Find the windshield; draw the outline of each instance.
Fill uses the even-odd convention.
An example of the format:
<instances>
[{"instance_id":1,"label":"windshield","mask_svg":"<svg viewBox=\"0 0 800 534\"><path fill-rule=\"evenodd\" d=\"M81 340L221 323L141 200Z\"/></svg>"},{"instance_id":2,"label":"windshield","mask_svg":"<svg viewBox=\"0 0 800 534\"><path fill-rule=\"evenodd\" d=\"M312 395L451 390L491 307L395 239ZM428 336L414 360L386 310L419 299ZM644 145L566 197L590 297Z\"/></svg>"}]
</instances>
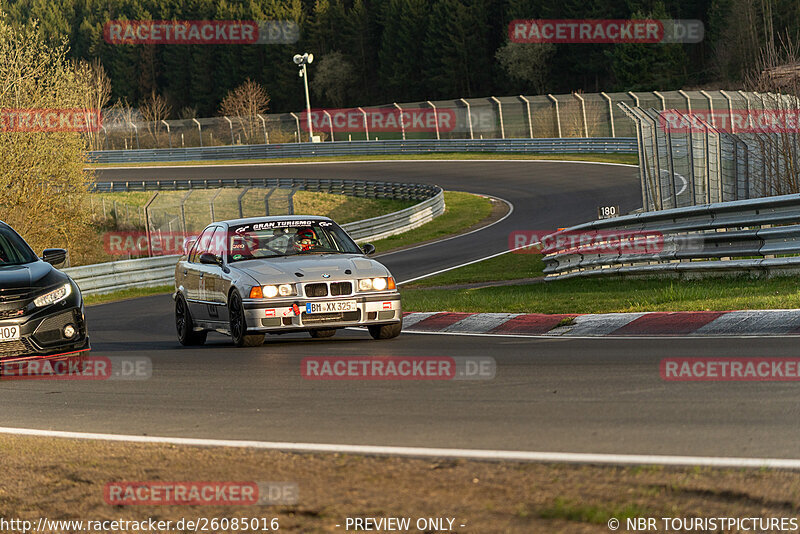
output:
<instances>
[{"instance_id":1,"label":"windshield","mask_svg":"<svg viewBox=\"0 0 800 534\"><path fill-rule=\"evenodd\" d=\"M0 267L7 265L16 265L34 262L38 260L38 258L25 241L13 230L7 227L0 227Z\"/></svg>"},{"instance_id":2,"label":"windshield","mask_svg":"<svg viewBox=\"0 0 800 534\"><path fill-rule=\"evenodd\" d=\"M338 225L330 221L288 219L286 220L254 223L230 227L229 236L228 263L253 259L286 256L301 254L363 254L363 252Z\"/></svg>"}]
</instances>

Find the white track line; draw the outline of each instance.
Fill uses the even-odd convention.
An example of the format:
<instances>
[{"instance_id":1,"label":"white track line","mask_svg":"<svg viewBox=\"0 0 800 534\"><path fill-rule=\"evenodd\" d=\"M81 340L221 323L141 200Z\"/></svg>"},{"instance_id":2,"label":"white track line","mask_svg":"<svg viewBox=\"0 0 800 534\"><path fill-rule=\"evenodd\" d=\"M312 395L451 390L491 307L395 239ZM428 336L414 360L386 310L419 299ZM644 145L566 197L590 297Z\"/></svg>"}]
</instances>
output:
<instances>
[{"instance_id":1,"label":"white track line","mask_svg":"<svg viewBox=\"0 0 800 534\"><path fill-rule=\"evenodd\" d=\"M761 468L800 469L800 459L721 457L653 455L538 452L499 450L354 445L205 439L88 433L8 428L0 427L0 433L17 435L60 438L110 441L122 441L131 443L170 444L190 446L250 448L310 453L334 453L434 458L460 458L478 460L600 464L623 465L649 465L700 466L738 468Z\"/></svg>"}]
</instances>

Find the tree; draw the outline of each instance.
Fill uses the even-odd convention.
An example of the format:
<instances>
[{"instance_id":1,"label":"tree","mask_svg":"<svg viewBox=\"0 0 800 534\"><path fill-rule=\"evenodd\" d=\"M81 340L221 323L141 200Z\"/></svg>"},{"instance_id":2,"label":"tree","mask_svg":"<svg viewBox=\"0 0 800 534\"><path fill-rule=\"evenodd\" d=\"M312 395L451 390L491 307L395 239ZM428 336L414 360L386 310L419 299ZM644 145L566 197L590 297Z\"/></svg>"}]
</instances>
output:
<instances>
[{"instance_id":1,"label":"tree","mask_svg":"<svg viewBox=\"0 0 800 534\"><path fill-rule=\"evenodd\" d=\"M488 16L487 0L436 0L428 17L429 21L421 65L424 70L427 91L426 98L444 98L481 96L490 91L492 75L492 50L489 45L488 33L489 27L486 23Z\"/></svg>"},{"instance_id":2,"label":"tree","mask_svg":"<svg viewBox=\"0 0 800 534\"><path fill-rule=\"evenodd\" d=\"M683 45L675 43L663 43L649 44L626 43L613 45L605 54L615 81L614 85L617 90L626 91L672 90L681 88L687 79L685 68L687 60ZM635 12L630 18L634 19L664 19L668 18L664 5L659 1L650 13Z\"/></svg>"},{"instance_id":3,"label":"tree","mask_svg":"<svg viewBox=\"0 0 800 534\"><path fill-rule=\"evenodd\" d=\"M82 60L76 64L76 72L79 78L88 81L88 89L83 98L83 107L88 110L97 110L101 112L107 105L110 99L111 91L111 82L102 65L98 60L94 60L91 64ZM90 150L101 150L104 146L104 135L99 131L88 132L87 137L89 144Z\"/></svg>"},{"instance_id":4,"label":"tree","mask_svg":"<svg viewBox=\"0 0 800 534\"><path fill-rule=\"evenodd\" d=\"M555 46L550 43L515 43L510 41L496 51L495 56L502 67L511 78L523 81L532 89L526 92L533 94L540 94L545 92L546 83L549 77L548 62L555 52Z\"/></svg>"},{"instance_id":5,"label":"tree","mask_svg":"<svg viewBox=\"0 0 800 534\"><path fill-rule=\"evenodd\" d=\"M149 96L140 107L140 111L142 118L146 123L146 127L153 140L155 147L159 147L158 136L159 130L161 127L161 121L166 120L171 115L171 108L164 97L152 91Z\"/></svg>"},{"instance_id":6,"label":"tree","mask_svg":"<svg viewBox=\"0 0 800 534\"><path fill-rule=\"evenodd\" d=\"M78 263L97 247L88 209L88 186L93 178L91 172L84 170L86 158L85 142L80 133L73 131L28 131L12 127L7 123L0 131L0 210L3 220L16 228L38 253L45 247L63 247L69 249L72 263ZM43 30L34 22L21 26L11 26L3 16L0 20L0 109L18 108L33 109L81 109L91 84L84 69L76 69L74 63L68 60L66 46L50 45ZM4 123L9 115L3 113Z\"/></svg>"},{"instance_id":7,"label":"tree","mask_svg":"<svg viewBox=\"0 0 800 534\"><path fill-rule=\"evenodd\" d=\"M352 64L346 60L341 52L335 51L323 56L314 70L314 82L311 87L316 97L326 101L335 107L342 107L346 99L351 92L354 84L354 69Z\"/></svg>"},{"instance_id":8,"label":"tree","mask_svg":"<svg viewBox=\"0 0 800 534\"><path fill-rule=\"evenodd\" d=\"M248 79L243 84L229 92L224 98L220 107L220 113L225 116L236 117L248 141L252 142L258 138L260 120L257 116L264 113L269 109L270 98L265 89L260 84Z\"/></svg>"}]
</instances>

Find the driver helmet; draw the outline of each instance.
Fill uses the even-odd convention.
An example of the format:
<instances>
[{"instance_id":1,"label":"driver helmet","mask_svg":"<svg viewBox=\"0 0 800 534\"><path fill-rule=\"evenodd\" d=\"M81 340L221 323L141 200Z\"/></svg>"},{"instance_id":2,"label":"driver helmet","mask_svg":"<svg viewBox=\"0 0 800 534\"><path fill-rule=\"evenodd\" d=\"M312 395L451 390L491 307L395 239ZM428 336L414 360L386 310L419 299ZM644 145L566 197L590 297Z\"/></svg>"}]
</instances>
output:
<instances>
[{"instance_id":1,"label":"driver helmet","mask_svg":"<svg viewBox=\"0 0 800 534\"><path fill-rule=\"evenodd\" d=\"M309 227L305 227L298 230L295 236L295 242L294 246L296 250L301 252L310 250L316 247L318 243L317 235L313 229Z\"/></svg>"}]
</instances>

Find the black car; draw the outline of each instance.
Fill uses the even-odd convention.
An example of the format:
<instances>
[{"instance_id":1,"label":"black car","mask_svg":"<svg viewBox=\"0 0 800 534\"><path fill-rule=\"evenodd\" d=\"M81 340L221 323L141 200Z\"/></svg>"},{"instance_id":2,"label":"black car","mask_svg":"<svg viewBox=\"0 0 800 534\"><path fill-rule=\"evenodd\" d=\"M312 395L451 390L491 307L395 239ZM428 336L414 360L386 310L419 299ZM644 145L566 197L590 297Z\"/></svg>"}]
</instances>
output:
<instances>
[{"instance_id":1,"label":"black car","mask_svg":"<svg viewBox=\"0 0 800 534\"><path fill-rule=\"evenodd\" d=\"M45 249L41 260L22 237L7 224L0 222L0 364L43 358L54 360L86 357L90 348L85 321L82 295L76 283L69 276L53 267L65 262L67 253L65 249Z\"/></svg>"}]
</instances>

